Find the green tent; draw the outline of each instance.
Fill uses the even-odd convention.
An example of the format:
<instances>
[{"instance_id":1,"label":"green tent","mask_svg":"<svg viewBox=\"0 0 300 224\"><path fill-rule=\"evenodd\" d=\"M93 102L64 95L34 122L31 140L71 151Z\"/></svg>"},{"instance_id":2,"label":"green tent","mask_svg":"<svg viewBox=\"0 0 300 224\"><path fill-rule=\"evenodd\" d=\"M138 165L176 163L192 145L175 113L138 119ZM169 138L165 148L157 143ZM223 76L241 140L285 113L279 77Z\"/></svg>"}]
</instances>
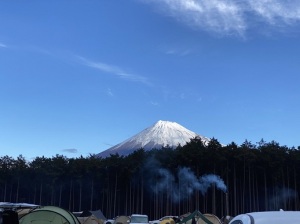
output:
<instances>
[{"instance_id":1,"label":"green tent","mask_svg":"<svg viewBox=\"0 0 300 224\"><path fill-rule=\"evenodd\" d=\"M204 223L209 224L215 224L206 217L201 212L197 210L183 218L179 223L175 223L178 224L186 224L190 223L193 224L194 222L198 222L199 219L203 220Z\"/></svg>"},{"instance_id":2,"label":"green tent","mask_svg":"<svg viewBox=\"0 0 300 224\"><path fill-rule=\"evenodd\" d=\"M22 217L19 221L19 224L80 224L80 223L76 217L70 212L61 208L53 206L43 206L45 207L40 207L35 209L31 211L27 214Z\"/></svg>"}]
</instances>

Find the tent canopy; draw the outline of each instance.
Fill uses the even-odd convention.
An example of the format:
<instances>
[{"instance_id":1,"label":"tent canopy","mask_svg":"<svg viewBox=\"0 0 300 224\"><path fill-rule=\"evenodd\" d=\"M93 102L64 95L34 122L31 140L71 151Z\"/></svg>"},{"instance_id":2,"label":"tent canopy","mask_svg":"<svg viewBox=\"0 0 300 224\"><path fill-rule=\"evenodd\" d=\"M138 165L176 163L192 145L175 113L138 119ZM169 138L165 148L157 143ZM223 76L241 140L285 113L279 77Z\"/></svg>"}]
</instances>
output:
<instances>
[{"instance_id":1,"label":"tent canopy","mask_svg":"<svg viewBox=\"0 0 300 224\"><path fill-rule=\"evenodd\" d=\"M89 211L88 210L81 212L82 213L78 216L81 217L86 217L94 215L95 217L102 220L106 220L106 218L103 214L101 210Z\"/></svg>"},{"instance_id":2,"label":"tent canopy","mask_svg":"<svg viewBox=\"0 0 300 224\"><path fill-rule=\"evenodd\" d=\"M184 215L184 217L178 224L190 223L193 224L194 221L195 223L195 219L197 216L197 220L199 218L203 220L205 222L203 223L210 224L215 224L212 222L199 211L195 210L197 211L192 212L194 213Z\"/></svg>"},{"instance_id":3,"label":"tent canopy","mask_svg":"<svg viewBox=\"0 0 300 224\"><path fill-rule=\"evenodd\" d=\"M70 212L61 208L53 206L45 206L43 207L37 208L31 211L27 214L22 217L19 221L20 224L80 224L80 223L76 217Z\"/></svg>"},{"instance_id":4,"label":"tent canopy","mask_svg":"<svg viewBox=\"0 0 300 224\"><path fill-rule=\"evenodd\" d=\"M97 210L93 211L90 211L93 215L99 219L106 220L107 219L104 215L101 210Z\"/></svg>"},{"instance_id":5,"label":"tent canopy","mask_svg":"<svg viewBox=\"0 0 300 224\"><path fill-rule=\"evenodd\" d=\"M86 217L78 217L78 221L79 220L81 224L103 224L103 221L100 221L100 219L98 219L93 215Z\"/></svg>"}]
</instances>

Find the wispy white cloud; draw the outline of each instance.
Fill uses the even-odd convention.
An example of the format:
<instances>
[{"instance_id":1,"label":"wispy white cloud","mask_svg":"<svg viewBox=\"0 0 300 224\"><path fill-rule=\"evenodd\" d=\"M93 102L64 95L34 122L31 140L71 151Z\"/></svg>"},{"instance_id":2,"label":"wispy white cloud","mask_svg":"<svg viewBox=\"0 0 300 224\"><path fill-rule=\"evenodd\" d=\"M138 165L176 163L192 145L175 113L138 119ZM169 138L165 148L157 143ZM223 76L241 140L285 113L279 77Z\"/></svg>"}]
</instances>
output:
<instances>
[{"instance_id":1,"label":"wispy white cloud","mask_svg":"<svg viewBox=\"0 0 300 224\"><path fill-rule=\"evenodd\" d=\"M0 48L7 48L7 45L3 44L5 43L0 42Z\"/></svg>"},{"instance_id":2,"label":"wispy white cloud","mask_svg":"<svg viewBox=\"0 0 300 224\"><path fill-rule=\"evenodd\" d=\"M255 13L259 16L267 23L274 25L282 24L291 25L296 22L300 22L300 3L299 1L289 0L251 0L253 1L249 1L249 4L254 13Z\"/></svg>"},{"instance_id":3,"label":"wispy white cloud","mask_svg":"<svg viewBox=\"0 0 300 224\"><path fill-rule=\"evenodd\" d=\"M158 106L159 104L159 103L155 101L151 101L150 104L154 106Z\"/></svg>"},{"instance_id":4,"label":"wispy white cloud","mask_svg":"<svg viewBox=\"0 0 300 224\"><path fill-rule=\"evenodd\" d=\"M216 32L221 33L234 33L243 34L246 28L246 25L243 16L240 4L239 4L232 0L166 0L145 0L142 2L154 3L159 5L163 12L175 18L180 21L185 23L194 28L207 30Z\"/></svg>"},{"instance_id":5,"label":"wispy white cloud","mask_svg":"<svg viewBox=\"0 0 300 224\"><path fill-rule=\"evenodd\" d=\"M129 73L128 73L117 67L113 65L111 65L101 62L95 62L87 59L83 57L77 56L78 59L85 65L89 67L94 68L107 73L111 74L130 81L139 82L146 84L150 84L147 78L142 76L136 75Z\"/></svg>"},{"instance_id":6,"label":"wispy white cloud","mask_svg":"<svg viewBox=\"0 0 300 224\"><path fill-rule=\"evenodd\" d=\"M189 49L181 49L171 48L167 50L165 50L165 52L166 54L173 55L185 56L191 54L192 51Z\"/></svg>"},{"instance_id":7,"label":"wispy white cloud","mask_svg":"<svg viewBox=\"0 0 300 224\"><path fill-rule=\"evenodd\" d=\"M71 149L63 149L62 151L70 153L78 153L78 150L74 148L69 148Z\"/></svg>"},{"instance_id":8,"label":"wispy white cloud","mask_svg":"<svg viewBox=\"0 0 300 224\"><path fill-rule=\"evenodd\" d=\"M108 96L114 96L114 95L111 89L109 88L108 88L106 93L107 93Z\"/></svg>"},{"instance_id":9,"label":"wispy white cloud","mask_svg":"<svg viewBox=\"0 0 300 224\"><path fill-rule=\"evenodd\" d=\"M191 91L184 91L186 92L181 92L180 94L175 96L175 98L179 98L178 99L186 101L187 99L187 101L192 100L196 102L200 102L202 101L202 97L199 94L199 93Z\"/></svg>"},{"instance_id":10,"label":"wispy white cloud","mask_svg":"<svg viewBox=\"0 0 300 224\"><path fill-rule=\"evenodd\" d=\"M244 36L247 30L254 27L257 22L266 24L271 27L291 26L300 22L300 0L140 0L143 2L156 4L163 13L189 25L194 28L208 31L224 35L232 35Z\"/></svg>"}]
</instances>

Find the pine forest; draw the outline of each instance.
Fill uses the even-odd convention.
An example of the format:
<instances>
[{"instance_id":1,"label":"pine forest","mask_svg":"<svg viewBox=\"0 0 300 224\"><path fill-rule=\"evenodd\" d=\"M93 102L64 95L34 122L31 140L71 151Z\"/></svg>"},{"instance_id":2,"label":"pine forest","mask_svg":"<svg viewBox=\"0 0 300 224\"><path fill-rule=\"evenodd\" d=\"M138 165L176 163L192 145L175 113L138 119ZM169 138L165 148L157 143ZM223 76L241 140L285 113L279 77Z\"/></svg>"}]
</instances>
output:
<instances>
[{"instance_id":1,"label":"pine forest","mask_svg":"<svg viewBox=\"0 0 300 224\"><path fill-rule=\"evenodd\" d=\"M217 139L213 139L206 145L196 138L185 145L172 149L168 147L146 151L142 149L136 151L128 156L112 155L106 158L97 158L94 154L87 157L70 158L60 155L51 158L37 157L28 162L21 154L17 159L7 156L0 157L0 202L27 203L58 206L73 212L87 210L96 210L100 209L107 218L112 218L122 215L130 215L134 213L147 214L150 220L154 220L166 215L179 215L198 210L203 213L209 213L214 214L221 218L227 215L234 216L241 213L257 211L278 210L300 210L300 203L298 193L300 189L300 148L283 146L276 142L266 142L262 140L256 144L246 141L239 146L233 142L226 146L220 144Z\"/></svg>"}]
</instances>

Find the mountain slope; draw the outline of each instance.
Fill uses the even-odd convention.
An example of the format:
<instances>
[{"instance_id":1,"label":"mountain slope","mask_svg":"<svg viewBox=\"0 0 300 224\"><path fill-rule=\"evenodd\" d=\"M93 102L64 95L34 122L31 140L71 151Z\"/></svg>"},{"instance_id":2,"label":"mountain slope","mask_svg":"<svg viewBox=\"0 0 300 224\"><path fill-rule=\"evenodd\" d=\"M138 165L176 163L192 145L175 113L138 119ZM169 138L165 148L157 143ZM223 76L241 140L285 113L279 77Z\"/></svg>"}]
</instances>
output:
<instances>
[{"instance_id":1,"label":"mountain slope","mask_svg":"<svg viewBox=\"0 0 300 224\"><path fill-rule=\"evenodd\" d=\"M111 154L115 154L124 155L124 156L128 155L134 151L142 148L147 151L155 148L160 149L167 146L174 148L180 144L182 146L186 144L191 139L196 137L200 137L204 143L209 143L210 139L199 135L196 133L189 130L175 122L165 121L159 121L152 126L145 129L139 133L128 139L100 153L96 155L96 156L105 158Z\"/></svg>"}]
</instances>

